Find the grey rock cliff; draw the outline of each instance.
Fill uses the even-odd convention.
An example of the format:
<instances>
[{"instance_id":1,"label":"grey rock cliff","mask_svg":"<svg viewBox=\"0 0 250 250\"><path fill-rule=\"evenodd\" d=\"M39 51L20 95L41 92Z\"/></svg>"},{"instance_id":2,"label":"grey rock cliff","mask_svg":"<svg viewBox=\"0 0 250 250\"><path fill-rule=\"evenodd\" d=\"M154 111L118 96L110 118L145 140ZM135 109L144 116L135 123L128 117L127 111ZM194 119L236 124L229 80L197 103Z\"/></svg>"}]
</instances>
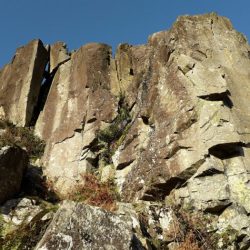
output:
<instances>
[{"instance_id":1,"label":"grey rock cliff","mask_svg":"<svg viewBox=\"0 0 250 250\"><path fill-rule=\"evenodd\" d=\"M127 203L158 202L164 208L159 210L166 212L165 221L159 215L157 220L162 220L162 226L149 225L155 219L148 219L148 225L138 233L142 245L147 249L158 244L151 241L155 236L161 245L176 248L176 243L170 233L165 237L165 231L170 232L170 221L178 220L179 212L172 216L165 211L164 206L171 210L173 198L176 206L185 207L213 218L213 232L220 233L230 232L227 242L218 242L218 249L248 249L250 245L250 228L249 224L250 202L250 116L249 108L250 98L250 47L245 37L234 29L229 19L212 14L179 17L170 30L156 33L149 37L147 44L136 46L125 44L119 44L114 59L109 45L93 43L85 45L73 53L68 53L66 46L62 41L51 45L47 51L38 40L19 50L13 62L0 71L0 115L19 125L29 125L32 117L36 135L46 141L46 147L42 162L44 173L51 188L63 199L70 198L79 192L79 187L86 187L84 176L89 173L94 173L102 180L112 179L116 186L122 201ZM66 223L76 217L88 226L91 231L97 226L89 223L91 215L98 220L104 217L111 220L112 216L98 209L65 201L42 239L37 248L45 249L51 244L62 248L65 243L69 249L72 242L79 248L86 249L87 243L79 240L79 235L68 234ZM128 249L132 239L131 228L129 224L124 226L126 240L119 245L111 244L111 249ZM101 237L98 231L101 227L90 233L94 237ZM22 58L27 52L29 60L22 64ZM116 229L117 224L109 221L106 231L113 225ZM81 217L80 211L85 211L90 217ZM161 228L160 237L152 228ZM92 240L94 250L98 247L95 239ZM43 74L46 79L39 91ZM44 72L48 57L50 67ZM118 227L118 236L123 229ZM111 234L111 240L117 236ZM150 208L143 215L150 213ZM75 214L70 213L73 208Z\"/></svg>"}]
</instances>

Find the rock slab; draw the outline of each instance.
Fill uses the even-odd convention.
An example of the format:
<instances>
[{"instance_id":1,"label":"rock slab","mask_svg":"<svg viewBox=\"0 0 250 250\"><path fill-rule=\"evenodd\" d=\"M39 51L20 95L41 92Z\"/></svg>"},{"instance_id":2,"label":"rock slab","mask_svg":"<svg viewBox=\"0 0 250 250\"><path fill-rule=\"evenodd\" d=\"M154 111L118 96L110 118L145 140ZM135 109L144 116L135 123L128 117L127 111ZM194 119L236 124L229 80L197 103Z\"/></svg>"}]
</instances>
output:
<instances>
[{"instance_id":1,"label":"rock slab","mask_svg":"<svg viewBox=\"0 0 250 250\"><path fill-rule=\"evenodd\" d=\"M32 118L34 108L37 102L41 85L43 78L45 67L48 61L48 53L43 44L40 40L33 40L25 46L18 48L14 57L13 58L11 63L6 65L0 72L0 118L8 120L19 126L25 126L30 125Z\"/></svg>"},{"instance_id":2,"label":"rock slab","mask_svg":"<svg viewBox=\"0 0 250 250\"><path fill-rule=\"evenodd\" d=\"M118 250L138 249L135 245L135 239L132 230L132 226L127 222L117 215L111 213L96 207L93 207L79 203L64 201L61 207L60 207L43 237L36 247L35 250L64 249L99 250L117 249Z\"/></svg>"}]
</instances>

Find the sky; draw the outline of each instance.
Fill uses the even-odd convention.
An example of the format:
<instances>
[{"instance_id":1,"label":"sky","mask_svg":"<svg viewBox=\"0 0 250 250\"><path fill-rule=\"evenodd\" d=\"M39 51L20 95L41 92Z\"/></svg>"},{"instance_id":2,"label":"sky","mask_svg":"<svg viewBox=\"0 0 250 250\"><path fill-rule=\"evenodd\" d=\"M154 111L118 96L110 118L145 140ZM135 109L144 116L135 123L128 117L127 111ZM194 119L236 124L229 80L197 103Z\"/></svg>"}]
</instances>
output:
<instances>
[{"instance_id":1,"label":"sky","mask_svg":"<svg viewBox=\"0 0 250 250\"><path fill-rule=\"evenodd\" d=\"M148 36L153 33L162 30L166 30L170 28L178 16L187 14L191 15L196 14L202 14L210 12L216 12L220 15L228 17L232 22L234 27L239 31L243 33L250 39L250 0L139 0L0 0L0 67L9 62L15 53L16 48L26 44L32 39L39 38L46 44L51 44L57 41L65 41L70 50L76 49L85 44L91 42L97 42L106 43L112 46L114 52L119 43L140 44L146 43Z\"/></svg>"}]
</instances>

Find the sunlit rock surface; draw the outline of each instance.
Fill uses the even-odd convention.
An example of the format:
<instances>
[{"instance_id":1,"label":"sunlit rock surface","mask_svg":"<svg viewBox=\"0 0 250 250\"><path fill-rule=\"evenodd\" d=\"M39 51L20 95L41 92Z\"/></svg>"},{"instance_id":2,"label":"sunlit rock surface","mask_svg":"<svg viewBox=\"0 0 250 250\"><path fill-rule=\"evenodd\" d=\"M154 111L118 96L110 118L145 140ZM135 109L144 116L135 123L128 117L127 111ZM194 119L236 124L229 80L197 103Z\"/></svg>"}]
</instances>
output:
<instances>
[{"instance_id":1,"label":"sunlit rock surface","mask_svg":"<svg viewBox=\"0 0 250 250\"><path fill-rule=\"evenodd\" d=\"M19 125L33 125L38 136L47 143L42 161L44 174L51 187L61 199L71 197L85 184L83 176L87 173L95 173L103 181L111 180L116 184L121 200L129 204L142 201L151 203L156 202L171 208L171 200L175 199L175 205L184 206L196 211L213 216L213 231L218 232L233 230L236 234L230 235L227 248L220 242L218 249L247 249L250 245L249 221L250 207L250 114L249 110L250 98L250 48L244 36L233 29L232 25L228 19L212 13L203 15L179 17L170 30L156 33L149 37L147 44L135 46L124 44L119 45L113 58L109 45L93 43L85 45L73 52L68 52L66 44L59 42L44 48L40 41L34 41L19 50L12 63L0 70L0 116ZM65 244L69 247L74 243L79 248L87 249L87 243L77 240L81 236L64 235L65 221L58 214L62 213L69 222L71 206L76 207L76 212L87 207L66 202L55 217L51 225L62 223L64 229L51 226L41 242L38 249L47 249L47 244L58 244ZM164 230L168 231L171 219L167 209L160 236L152 236L167 244L169 248L174 249L176 245L170 236L164 236ZM130 224L127 224L126 239L117 249L126 249L132 240ZM139 237L142 245L147 248L151 244L144 237ZM99 209L90 208L92 215ZM61 243L55 243L60 235ZM27 52L26 61L22 61ZM50 64L45 68L48 59Z\"/></svg>"},{"instance_id":2,"label":"sunlit rock surface","mask_svg":"<svg viewBox=\"0 0 250 250\"><path fill-rule=\"evenodd\" d=\"M17 49L16 53L11 62L5 66L0 72L0 119L6 119L20 126L29 126L32 120L33 112L37 102L45 68L48 61L48 52L40 40L34 40L26 45Z\"/></svg>"}]
</instances>

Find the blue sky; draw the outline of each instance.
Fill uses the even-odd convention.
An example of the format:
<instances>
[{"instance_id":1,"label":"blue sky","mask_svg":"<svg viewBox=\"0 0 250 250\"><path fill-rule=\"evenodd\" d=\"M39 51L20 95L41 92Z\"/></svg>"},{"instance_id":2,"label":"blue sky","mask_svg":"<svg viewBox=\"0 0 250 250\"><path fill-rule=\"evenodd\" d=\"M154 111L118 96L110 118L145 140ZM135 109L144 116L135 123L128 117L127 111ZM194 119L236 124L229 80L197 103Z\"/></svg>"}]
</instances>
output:
<instances>
[{"instance_id":1,"label":"blue sky","mask_svg":"<svg viewBox=\"0 0 250 250\"><path fill-rule=\"evenodd\" d=\"M14 54L16 48L35 38L39 38L45 43L53 43L60 40L66 42L70 50L78 48L82 45L91 42L101 42L106 43L112 46L114 51L119 43L126 42L133 44L141 44L146 42L149 35L155 32L168 29L173 23L179 15L188 14L201 14L214 11L221 15L226 16L230 18L235 28L246 35L250 40L250 1L246 0L137 0L0 0L0 30L1 34L0 43L0 67L9 62Z\"/></svg>"}]
</instances>

